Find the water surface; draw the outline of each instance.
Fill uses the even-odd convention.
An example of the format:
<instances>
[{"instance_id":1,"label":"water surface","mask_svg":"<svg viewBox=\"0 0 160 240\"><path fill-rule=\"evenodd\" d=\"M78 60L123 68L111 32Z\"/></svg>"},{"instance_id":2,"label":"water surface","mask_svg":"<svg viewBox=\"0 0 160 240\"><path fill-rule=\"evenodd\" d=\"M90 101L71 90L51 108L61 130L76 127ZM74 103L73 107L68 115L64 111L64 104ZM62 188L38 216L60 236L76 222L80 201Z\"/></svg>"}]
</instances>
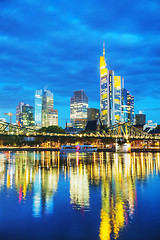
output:
<instances>
[{"instance_id":1,"label":"water surface","mask_svg":"<svg viewBox=\"0 0 160 240\"><path fill-rule=\"evenodd\" d=\"M0 240L13 239L20 240L24 239L69 240L90 240L98 239L102 240L117 239L129 240L132 239L159 239L160 233L160 178L159 174L160 170L160 153L142 153L120 154L102 152L98 153L73 153L62 155L58 152L5 152L0 154Z\"/></svg>"}]
</instances>

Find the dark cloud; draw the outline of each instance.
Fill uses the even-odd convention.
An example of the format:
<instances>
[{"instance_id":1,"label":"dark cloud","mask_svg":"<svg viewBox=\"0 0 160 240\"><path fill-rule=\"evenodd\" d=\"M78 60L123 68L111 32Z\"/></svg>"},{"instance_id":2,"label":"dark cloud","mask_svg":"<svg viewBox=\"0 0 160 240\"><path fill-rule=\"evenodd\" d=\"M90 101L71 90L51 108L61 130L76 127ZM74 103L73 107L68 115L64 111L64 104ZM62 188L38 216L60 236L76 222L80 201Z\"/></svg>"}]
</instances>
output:
<instances>
[{"instance_id":1,"label":"dark cloud","mask_svg":"<svg viewBox=\"0 0 160 240\"><path fill-rule=\"evenodd\" d=\"M71 0L51 1L53 0L13 0L0 0L0 86L1 92L0 99L2 116L5 108L15 111L15 108L19 101L34 105L34 93L37 88L47 88L54 92L55 100L55 108L59 110L59 125L64 124L64 117L69 120L69 110L70 98L75 90L83 89L89 97L91 107L99 107L99 58L102 53L102 43L106 42L106 55L108 68L114 70L116 75L120 75L124 77L126 87L135 98L135 110L145 109L145 104L152 105L159 110L158 99L160 95L158 88L160 75L159 69L160 61L160 49L159 45L160 37L160 5L159 1L152 0L132 1L125 0L121 1L115 0L110 1L102 0L83 0L79 1ZM150 118L154 117L155 121L160 121L159 117L153 115L153 111L146 110Z\"/></svg>"}]
</instances>

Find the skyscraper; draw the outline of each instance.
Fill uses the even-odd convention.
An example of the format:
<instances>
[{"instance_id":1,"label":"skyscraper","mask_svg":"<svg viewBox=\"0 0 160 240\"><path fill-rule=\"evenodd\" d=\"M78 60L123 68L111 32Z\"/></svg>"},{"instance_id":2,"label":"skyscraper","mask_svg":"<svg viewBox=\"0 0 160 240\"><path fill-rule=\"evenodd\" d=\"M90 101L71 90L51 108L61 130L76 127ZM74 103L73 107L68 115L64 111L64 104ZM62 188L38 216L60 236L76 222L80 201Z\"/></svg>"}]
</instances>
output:
<instances>
[{"instance_id":1,"label":"skyscraper","mask_svg":"<svg viewBox=\"0 0 160 240\"><path fill-rule=\"evenodd\" d=\"M115 76L113 70L108 70L106 66L107 66L105 58L105 47L103 44L103 56L100 57L100 101L101 115L101 119L103 124L109 126L113 125L121 121L121 77L119 76Z\"/></svg>"},{"instance_id":2,"label":"skyscraper","mask_svg":"<svg viewBox=\"0 0 160 240\"><path fill-rule=\"evenodd\" d=\"M34 124L34 118L33 111L33 107L28 104L24 104L22 107L22 114L21 112L22 118L21 116L22 122L22 126L33 126Z\"/></svg>"},{"instance_id":3,"label":"skyscraper","mask_svg":"<svg viewBox=\"0 0 160 240\"><path fill-rule=\"evenodd\" d=\"M70 120L73 126L75 127L79 127L84 128L87 121L87 114L88 102L88 98L84 91L82 90L78 90L80 91L74 91L74 95L70 100Z\"/></svg>"},{"instance_id":4,"label":"skyscraper","mask_svg":"<svg viewBox=\"0 0 160 240\"><path fill-rule=\"evenodd\" d=\"M130 96L128 91L127 94L127 98L128 112L128 122L130 122L133 126L134 122L134 98L131 94Z\"/></svg>"},{"instance_id":5,"label":"skyscraper","mask_svg":"<svg viewBox=\"0 0 160 240\"><path fill-rule=\"evenodd\" d=\"M109 116L109 101L108 97L109 91L108 72L108 69L106 67L107 65L105 61L105 49L103 44L103 56L100 57L100 101L101 117L102 123L105 125L110 125L109 122L110 117Z\"/></svg>"},{"instance_id":6,"label":"skyscraper","mask_svg":"<svg viewBox=\"0 0 160 240\"><path fill-rule=\"evenodd\" d=\"M42 110L45 109L43 110L48 109L53 109L54 105L53 107L53 93L52 92L48 90L44 90L43 93L42 106Z\"/></svg>"},{"instance_id":7,"label":"skyscraper","mask_svg":"<svg viewBox=\"0 0 160 240\"><path fill-rule=\"evenodd\" d=\"M142 113L140 110L139 114L135 114L135 121L136 125L143 126L146 124L146 116L147 115L143 114Z\"/></svg>"},{"instance_id":8,"label":"skyscraper","mask_svg":"<svg viewBox=\"0 0 160 240\"><path fill-rule=\"evenodd\" d=\"M55 110L51 108L47 108L49 109L45 109L43 110L42 119L42 126L45 127L51 126L55 125L53 126L58 126L58 110Z\"/></svg>"},{"instance_id":9,"label":"skyscraper","mask_svg":"<svg viewBox=\"0 0 160 240\"><path fill-rule=\"evenodd\" d=\"M24 104L23 102L19 102L18 106L16 108L16 124L18 125L22 125L21 115L22 111L22 106L23 108Z\"/></svg>"},{"instance_id":10,"label":"skyscraper","mask_svg":"<svg viewBox=\"0 0 160 240\"><path fill-rule=\"evenodd\" d=\"M16 108L16 124L20 126L33 126L34 124L33 108L33 107L28 104L24 104L23 102L20 102Z\"/></svg>"},{"instance_id":11,"label":"skyscraper","mask_svg":"<svg viewBox=\"0 0 160 240\"><path fill-rule=\"evenodd\" d=\"M87 108L87 121L93 121L98 119L99 115L99 109L91 108Z\"/></svg>"},{"instance_id":12,"label":"skyscraper","mask_svg":"<svg viewBox=\"0 0 160 240\"><path fill-rule=\"evenodd\" d=\"M123 122L128 122L128 111L129 107L127 102L127 98L128 94L127 93L127 89L123 88L122 87L121 94L122 109L121 120Z\"/></svg>"},{"instance_id":13,"label":"skyscraper","mask_svg":"<svg viewBox=\"0 0 160 240\"><path fill-rule=\"evenodd\" d=\"M40 88L39 90L36 90L35 93L35 125L40 126L41 126L42 122L42 102L43 92Z\"/></svg>"},{"instance_id":14,"label":"skyscraper","mask_svg":"<svg viewBox=\"0 0 160 240\"><path fill-rule=\"evenodd\" d=\"M39 89L40 90L36 90L35 95L35 124L40 127L47 127L53 125L58 125L58 110L54 110L53 108L54 104L53 98L53 94L51 91L47 90L43 90Z\"/></svg>"},{"instance_id":15,"label":"skyscraper","mask_svg":"<svg viewBox=\"0 0 160 240\"><path fill-rule=\"evenodd\" d=\"M119 76L114 76L114 101L113 99L114 105L114 124L122 122L121 121L121 77Z\"/></svg>"}]
</instances>

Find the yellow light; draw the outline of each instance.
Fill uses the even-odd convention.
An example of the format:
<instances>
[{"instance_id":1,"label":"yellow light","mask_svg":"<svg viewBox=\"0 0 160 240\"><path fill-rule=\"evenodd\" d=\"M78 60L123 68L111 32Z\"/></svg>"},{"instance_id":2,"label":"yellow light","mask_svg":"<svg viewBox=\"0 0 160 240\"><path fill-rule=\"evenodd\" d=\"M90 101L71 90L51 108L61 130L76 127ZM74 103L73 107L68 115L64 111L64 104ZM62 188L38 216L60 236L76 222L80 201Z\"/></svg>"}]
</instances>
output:
<instances>
[{"instance_id":1,"label":"yellow light","mask_svg":"<svg viewBox=\"0 0 160 240\"><path fill-rule=\"evenodd\" d=\"M121 87L121 77L119 76L114 76L114 87L120 89Z\"/></svg>"},{"instance_id":2,"label":"yellow light","mask_svg":"<svg viewBox=\"0 0 160 240\"><path fill-rule=\"evenodd\" d=\"M107 93L103 94L102 95L102 99L106 99L107 97Z\"/></svg>"},{"instance_id":3,"label":"yellow light","mask_svg":"<svg viewBox=\"0 0 160 240\"><path fill-rule=\"evenodd\" d=\"M103 117L104 116L109 112L107 110L103 110L102 113Z\"/></svg>"}]
</instances>

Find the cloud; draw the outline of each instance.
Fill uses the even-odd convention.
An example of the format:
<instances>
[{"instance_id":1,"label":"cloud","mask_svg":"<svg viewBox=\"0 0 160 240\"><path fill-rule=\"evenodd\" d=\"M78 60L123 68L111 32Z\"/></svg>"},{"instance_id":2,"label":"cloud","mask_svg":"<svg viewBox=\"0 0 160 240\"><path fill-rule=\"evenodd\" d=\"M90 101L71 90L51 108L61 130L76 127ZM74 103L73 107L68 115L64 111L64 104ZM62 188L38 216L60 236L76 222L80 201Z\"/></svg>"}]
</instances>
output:
<instances>
[{"instance_id":1,"label":"cloud","mask_svg":"<svg viewBox=\"0 0 160 240\"><path fill-rule=\"evenodd\" d=\"M157 87L159 83L160 73L159 69L160 61L159 57L160 49L159 45L160 37L159 31L160 27L160 14L159 16L160 5L159 1L141 1L135 0L134 2L125 0L123 2L116 0L111 1L85 0L78 1L70 0L55 1L47 0L20 0L8 1L0 0L0 88L2 93L0 97L1 109L10 106L13 110L20 101L34 105L34 93L36 89L45 88L45 86L54 93L56 106L59 111L59 118L63 119L64 112L67 119L69 118L69 102L74 90L78 90L83 89L88 96L92 106L99 107L99 80L99 58L102 53L102 43L106 42L106 55L108 68L114 70L116 75L120 75L125 77L125 83L126 87L135 98L135 108L138 109L138 105L142 99L148 101L147 96L151 95L151 100L159 97L159 93ZM158 108L158 102L152 101ZM64 120L59 123L64 125ZM62 110L62 106L65 106L65 110ZM2 101L5 97L6 101Z\"/></svg>"}]
</instances>

